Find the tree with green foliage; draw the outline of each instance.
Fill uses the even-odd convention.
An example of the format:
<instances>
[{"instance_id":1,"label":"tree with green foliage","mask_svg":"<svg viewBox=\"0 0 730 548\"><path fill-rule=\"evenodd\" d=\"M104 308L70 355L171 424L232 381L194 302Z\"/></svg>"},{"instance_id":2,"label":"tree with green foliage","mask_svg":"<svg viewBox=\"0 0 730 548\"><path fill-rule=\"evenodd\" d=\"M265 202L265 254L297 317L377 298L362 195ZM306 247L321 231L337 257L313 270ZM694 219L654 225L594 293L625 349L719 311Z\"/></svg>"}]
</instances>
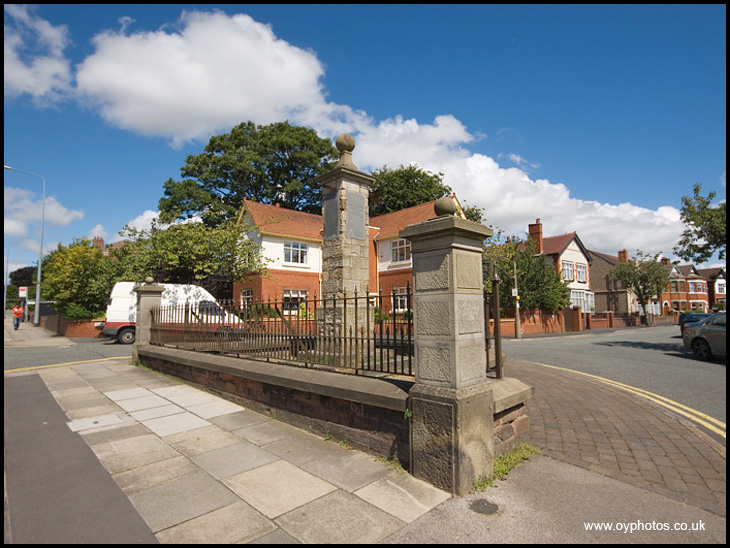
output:
<instances>
[{"instance_id":1,"label":"tree with green foliage","mask_svg":"<svg viewBox=\"0 0 730 548\"><path fill-rule=\"evenodd\" d=\"M30 287L36 283L37 267L33 266L26 266L9 273L9 277L11 285Z\"/></svg>"},{"instance_id":2,"label":"tree with green foliage","mask_svg":"<svg viewBox=\"0 0 730 548\"><path fill-rule=\"evenodd\" d=\"M260 273L265 269L259 246L246 237L247 227L232 221L228 221L215 228L200 222L180 223L165 227L154 223L150 230L136 230L126 226L122 233L129 242L111 253L121 263L124 280L141 280L151 275L157 282L201 285L212 289L213 282L223 280L240 280L253 273Z\"/></svg>"},{"instance_id":3,"label":"tree with green foliage","mask_svg":"<svg viewBox=\"0 0 730 548\"><path fill-rule=\"evenodd\" d=\"M115 282L121 279L121 265L107 257L86 238L72 240L72 244L66 247L61 244L45 257L43 265L44 298L55 301L56 310L64 316L78 318L90 318L103 316L110 293Z\"/></svg>"},{"instance_id":4,"label":"tree with green foliage","mask_svg":"<svg viewBox=\"0 0 730 548\"><path fill-rule=\"evenodd\" d=\"M289 125L287 121L260 127L249 121L235 127L229 133L212 137L202 153L189 156L181 169L182 181L168 179L164 184L164 197L159 201L160 220L167 223L199 216L207 226L217 226L236 217L244 198L266 204L278 204L283 207L313 213L321 212L321 187L316 178L329 170L340 156L330 140L321 138L311 129Z\"/></svg>"},{"instance_id":5,"label":"tree with green foliage","mask_svg":"<svg viewBox=\"0 0 730 548\"><path fill-rule=\"evenodd\" d=\"M654 296L659 296L666 288L669 281L670 269L659 261L661 254L649 255L637 250L637 256L626 262L618 262L612 272L611 276L622 284L623 288L634 292L641 307L644 312L642 322L647 325L651 321L646 307Z\"/></svg>"},{"instance_id":6,"label":"tree with green foliage","mask_svg":"<svg viewBox=\"0 0 730 548\"><path fill-rule=\"evenodd\" d=\"M520 298L520 307L527 309L538 309L554 312L570 304L570 291L552 264L547 261L544 256L535 254L535 243L531 240L523 241L513 240L486 246L483 259L486 272L491 272L491 265L496 265L500 281L500 304L502 308L516 308L516 299L513 295L515 265L517 272L517 285ZM491 281L486 279L487 289L491 289Z\"/></svg>"},{"instance_id":7,"label":"tree with green foliage","mask_svg":"<svg viewBox=\"0 0 730 548\"><path fill-rule=\"evenodd\" d=\"M451 188L443 183L443 174L430 172L413 165L406 167L402 165L398 169L392 170L385 166L371 173L375 180L370 190L369 207L370 217L382 215L438 199L451 194Z\"/></svg>"},{"instance_id":8,"label":"tree with green foliage","mask_svg":"<svg viewBox=\"0 0 730 548\"><path fill-rule=\"evenodd\" d=\"M674 252L684 260L699 263L705 262L717 253L720 260L725 259L726 247L726 201L722 200L717 206L712 204L717 192L712 191L705 197L700 195L701 186L698 182L693 188L693 197L682 196L681 218L686 227Z\"/></svg>"}]
</instances>

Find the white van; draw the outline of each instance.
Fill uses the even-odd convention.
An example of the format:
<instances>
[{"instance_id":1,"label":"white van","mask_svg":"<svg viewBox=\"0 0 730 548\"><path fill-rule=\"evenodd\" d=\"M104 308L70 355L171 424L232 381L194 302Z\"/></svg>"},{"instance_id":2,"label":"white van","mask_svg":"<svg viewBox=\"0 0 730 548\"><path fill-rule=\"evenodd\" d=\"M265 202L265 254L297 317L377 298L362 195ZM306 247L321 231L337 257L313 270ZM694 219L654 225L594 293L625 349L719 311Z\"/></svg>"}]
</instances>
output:
<instances>
[{"instance_id":1,"label":"white van","mask_svg":"<svg viewBox=\"0 0 730 548\"><path fill-rule=\"evenodd\" d=\"M132 344L135 339L135 328L137 304L137 293L133 290L141 284L133 282L117 282L113 288L108 303L102 335L112 337L122 344ZM161 305L166 306L174 306L187 304L194 305L201 315L205 316L204 321L217 324L240 325L240 321L237 317L222 310L212 295L203 288L195 285L171 284L161 284L165 289L161 297Z\"/></svg>"}]
</instances>

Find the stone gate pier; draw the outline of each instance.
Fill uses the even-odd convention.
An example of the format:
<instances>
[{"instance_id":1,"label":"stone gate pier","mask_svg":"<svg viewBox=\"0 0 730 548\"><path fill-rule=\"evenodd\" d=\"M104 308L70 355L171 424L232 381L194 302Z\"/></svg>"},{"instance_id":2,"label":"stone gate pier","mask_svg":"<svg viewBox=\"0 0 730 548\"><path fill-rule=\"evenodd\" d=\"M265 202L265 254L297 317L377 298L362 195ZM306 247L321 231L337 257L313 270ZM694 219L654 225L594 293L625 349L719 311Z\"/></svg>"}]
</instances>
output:
<instances>
[{"instance_id":1,"label":"stone gate pier","mask_svg":"<svg viewBox=\"0 0 730 548\"><path fill-rule=\"evenodd\" d=\"M411 414L411 472L416 476L452 493L463 495L473 488L473 479L492 476L494 461L493 400L492 386L486 375L486 354L484 332L482 271L482 242L493 233L491 229L453 215L447 198L437 201L435 219L407 227L399 235L411 241L414 280L415 382L409 393Z\"/></svg>"}]
</instances>

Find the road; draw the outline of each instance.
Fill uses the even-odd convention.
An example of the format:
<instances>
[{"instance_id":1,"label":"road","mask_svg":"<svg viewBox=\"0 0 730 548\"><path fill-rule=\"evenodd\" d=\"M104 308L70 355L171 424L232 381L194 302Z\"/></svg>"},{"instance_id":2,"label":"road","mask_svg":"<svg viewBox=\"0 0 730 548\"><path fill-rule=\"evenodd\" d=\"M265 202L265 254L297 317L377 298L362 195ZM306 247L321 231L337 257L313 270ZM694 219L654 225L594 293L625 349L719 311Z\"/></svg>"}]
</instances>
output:
<instances>
[{"instance_id":1,"label":"road","mask_svg":"<svg viewBox=\"0 0 730 548\"><path fill-rule=\"evenodd\" d=\"M595 375L663 396L723 422L726 420L726 361L720 358L707 363L695 359L690 351L684 349L677 325L631 328L599 333L589 332L580 334L549 337L528 337L521 340L503 338L503 348L508 358L556 366Z\"/></svg>"},{"instance_id":2,"label":"road","mask_svg":"<svg viewBox=\"0 0 730 548\"><path fill-rule=\"evenodd\" d=\"M107 339L71 339L72 344L63 344L56 346L40 346L4 347L4 370L79 362L111 358L126 357L132 358L132 345L122 345Z\"/></svg>"}]
</instances>

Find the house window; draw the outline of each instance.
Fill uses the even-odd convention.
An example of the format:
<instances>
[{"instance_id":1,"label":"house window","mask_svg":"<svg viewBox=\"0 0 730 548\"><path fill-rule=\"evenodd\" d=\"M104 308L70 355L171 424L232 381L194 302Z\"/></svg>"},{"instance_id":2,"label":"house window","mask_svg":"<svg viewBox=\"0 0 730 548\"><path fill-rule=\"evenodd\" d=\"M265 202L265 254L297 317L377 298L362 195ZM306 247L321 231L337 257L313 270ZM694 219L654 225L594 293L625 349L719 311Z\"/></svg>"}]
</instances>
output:
<instances>
[{"instance_id":1,"label":"house window","mask_svg":"<svg viewBox=\"0 0 730 548\"><path fill-rule=\"evenodd\" d=\"M396 312L405 312L408 308L408 287L399 287L393 288L393 310Z\"/></svg>"},{"instance_id":2,"label":"house window","mask_svg":"<svg viewBox=\"0 0 730 548\"><path fill-rule=\"evenodd\" d=\"M587 291L573 290L570 297L571 302L571 306L576 307L581 307L582 312L589 312L594 311L595 307L595 294Z\"/></svg>"},{"instance_id":3,"label":"house window","mask_svg":"<svg viewBox=\"0 0 730 548\"><path fill-rule=\"evenodd\" d=\"M410 241L403 239L398 239L391 242L391 249L392 255L391 259L392 263L409 261L411 254L411 248Z\"/></svg>"},{"instance_id":4,"label":"house window","mask_svg":"<svg viewBox=\"0 0 730 548\"><path fill-rule=\"evenodd\" d=\"M283 293L282 308L285 315L297 315L301 305L304 304L306 307L308 292L305 290L285 289Z\"/></svg>"},{"instance_id":5,"label":"house window","mask_svg":"<svg viewBox=\"0 0 730 548\"><path fill-rule=\"evenodd\" d=\"M718 284L717 287L717 293L720 294L725 294L726 292L726 286L723 282L723 284Z\"/></svg>"},{"instance_id":6,"label":"house window","mask_svg":"<svg viewBox=\"0 0 730 548\"><path fill-rule=\"evenodd\" d=\"M587 265L585 264L578 264L576 265L577 281L579 282L586 283L587 281Z\"/></svg>"},{"instance_id":7,"label":"house window","mask_svg":"<svg viewBox=\"0 0 730 548\"><path fill-rule=\"evenodd\" d=\"M704 286L704 282L699 281L695 282L688 282L689 286L689 292L692 293L702 293L706 292Z\"/></svg>"},{"instance_id":8,"label":"house window","mask_svg":"<svg viewBox=\"0 0 730 548\"><path fill-rule=\"evenodd\" d=\"M308 244L295 242L285 242L284 247L284 263L307 264L308 260Z\"/></svg>"},{"instance_id":9,"label":"house window","mask_svg":"<svg viewBox=\"0 0 730 548\"><path fill-rule=\"evenodd\" d=\"M253 305L253 289L241 289L241 296L240 303L242 309L250 309Z\"/></svg>"},{"instance_id":10,"label":"house window","mask_svg":"<svg viewBox=\"0 0 730 548\"><path fill-rule=\"evenodd\" d=\"M571 281L574 279L573 272L573 263L568 261L563 261L562 266L562 271L563 279L567 281Z\"/></svg>"}]
</instances>

